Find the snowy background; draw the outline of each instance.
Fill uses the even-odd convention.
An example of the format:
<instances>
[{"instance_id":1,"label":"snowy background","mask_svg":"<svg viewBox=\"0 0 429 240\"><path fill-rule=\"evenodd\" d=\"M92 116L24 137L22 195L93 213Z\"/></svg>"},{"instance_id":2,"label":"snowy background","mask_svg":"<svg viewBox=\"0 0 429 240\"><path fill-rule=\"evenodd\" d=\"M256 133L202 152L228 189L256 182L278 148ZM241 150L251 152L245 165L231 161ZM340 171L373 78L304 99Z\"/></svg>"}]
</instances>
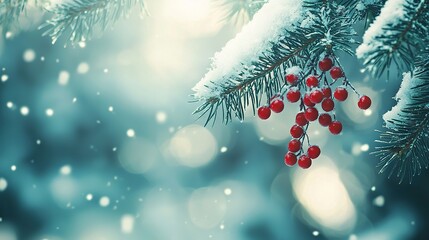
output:
<instances>
[{"instance_id":1,"label":"snowy background","mask_svg":"<svg viewBox=\"0 0 429 240\"><path fill-rule=\"evenodd\" d=\"M350 79L360 91L370 96L374 103L369 111L357 111L357 96L350 97L337 111L345 127L342 136L331 136L325 128L314 127L310 129L311 139L322 147L322 155L308 171L284 166L283 159L296 106L286 105L287 110L265 122L253 117L250 111L243 123L234 122L226 127L219 122L213 127L203 128L203 122L190 114L199 105L189 103L192 88L206 73L210 65L210 58L240 30L232 24L219 21L220 17L206 0L197 1L185 0L147 1L151 16L141 20L135 15L119 23L102 37L76 47L63 47L64 40L54 45L36 29L41 20L38 14L29 12L29 20L22 23L23 31L0 39L0 239L62 240L171 239L273 240L290 239L428 239L429 193L427 189L428 173L416 178L413 184L398 185L396 180L387 180L385 175L377 175L377 159L369 154L374 148L375 130L381 128L383 113L392 107L399 82L394 78L389 82L372 79L360 72L361 64L353 57L341 56Z\"/></svg>"}]
</instances>

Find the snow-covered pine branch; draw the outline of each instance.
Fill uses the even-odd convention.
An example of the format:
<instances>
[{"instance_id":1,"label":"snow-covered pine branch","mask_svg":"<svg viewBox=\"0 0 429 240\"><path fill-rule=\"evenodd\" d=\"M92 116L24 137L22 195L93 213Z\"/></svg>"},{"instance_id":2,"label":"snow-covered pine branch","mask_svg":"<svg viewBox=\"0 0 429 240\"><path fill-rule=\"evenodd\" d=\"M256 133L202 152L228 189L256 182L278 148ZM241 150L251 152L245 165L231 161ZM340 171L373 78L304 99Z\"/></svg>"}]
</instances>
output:
<instances>
[{"instance_id":1,"label":"snow-covered pine branch","mask_svg":"<svg viewBox=\"0 0 429 240\"><path fill-rule=\"evenodd\" d=\"M357 48L356 53L357 57L364 60L364 63L369 71L379 76L394 62L397 67L401 69L410 70L413 63L413 59L416 53L428 43L429 37L429 0L388 0L385 4L380 13L363 36L363 43Z\"/></svg>"},{"instance_id":2,"label":"snow-covered pine branch","mask_svg":"<svg viewBox=\"0 0 429 240\"><path fill-rule=\"evenodd\" d=\"M271 0L262 7L236 37L228 42L221 51L215 54L210 69L200 82L193 87L195 100L204 102L194 113L202 115L208 114L207 123L216 118L219 109L223 113L223 122L229 122L233 116L243 120L245 108L250 105L254 111L264 95L268 98L278 92L284 85L285 70L293 66L298 66L307 70L308 62L316 63L319 59L319 55L324 52L338 50L352 53L350 45L355 42L352 38L355 34L351 26L354 20L347 16L351 15L355 8L347 8L334 2L326 1L278 0Z\"/></svg>"},{"instance_id":3,"label":"snow-covered pine branch","mask_svg":"<svg viewBox=\"0 0 429 240\"><path fill-rule=\"evenodd\" d=\"M27 2L27 0L0 0L0 28L4 28L2 29L8 31L12 26L18 19L18 18L24 10Z\"/></svg>"},{"instance_id":4,"label":"snow-covered pine branch","mask_svg":"<svg viewBox=\"0 0 429 240\"><path fill-rule=\"evenodd\" d=\"M404 74L401 86L395 97L397 104L388 112L383 115L385 122L386 131L381 133L379 142L383 144L375 152L381 159L380 165L381 169L380 172L389 171L389 177L395 174L402 182L406 176L411 181L413 176L420 174L422 168L428 168L429 162L429 83L429 51L425 51L416 59L414 71L405 73Z\"/></svg>"},{"instance_id":5,"label":"snow-covered pine branch","mask_svg":"<svg viewBox=\"0 0 429 240\"><path fill-rule=\"evenodd\" d=\"M52 9L48 10L54 15L47 22L39 27L46 30L43 35L49 35L54 43L62 36L67 34L67 40L71 42L72 44L88 40L97 33L104 31L109 28L118 20L127 16L132 9L136 6L140 8L141 12L145 11L143 0L67 0L55 5Z\"/></svg>"}]
</instances>

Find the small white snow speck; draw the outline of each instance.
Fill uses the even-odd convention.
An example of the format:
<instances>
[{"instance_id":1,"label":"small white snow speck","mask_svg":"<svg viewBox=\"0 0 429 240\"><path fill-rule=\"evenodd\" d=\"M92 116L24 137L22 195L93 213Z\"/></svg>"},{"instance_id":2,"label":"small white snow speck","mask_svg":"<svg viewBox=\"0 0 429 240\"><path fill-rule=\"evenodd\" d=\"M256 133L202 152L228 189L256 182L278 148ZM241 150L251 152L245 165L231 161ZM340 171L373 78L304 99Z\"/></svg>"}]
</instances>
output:
<instances>
[{"instance_id":1,"label":"small white snow speck","mask_svg":"<svg viewBox=\"0 0 429 240\"><path fill-rule=\"evenodd\" d=\"M109 106L108 109L109 112L113 112L114 110L113 106Z\"/></svg>"},{"instance_id":2,"label":"small white snow speck","mask_svg":"<svg viewBox=\"0 0 429 240\"><path fill-rule=\"evenodd\" d=\"M368 110L364 110L364 115L367 116L367 117L372 115L372 110L370 109L366 109Z\"/></svg>"},{"instance_id":3,"label":"small white snow speck","mask_svg":"<svg viewBox=\"0 0 429 240\"><path fill-rule=\"evenodd\" d=\"M69 165L65 165L60 168L60 173L63 175L69 175L72 171L72 167Z\"/></svg>"},{"instance_id":4,"label":"small white snow speck","mask_svg":"<svg viewBox=\"0 0 429 240\"><path fill-rule=\"evenodd\" d=\"M46 112L46 116L51 117L54 115L54 110L50 108L48 108L47 110L46 108L45 114Z\"/></svg>"},{"instance_id":5,"label":"small white snow speck","mask_svg":"<svg viewBox=\"0 0 429 240\"><path fill-rule=\"evenodd\" d=\"M89 193L89 194L86 195L86 199L87 201L91 201L93 199L93 195Z\"/></svg>"},{"instance_id":6,"label":"small white snow speck","mask_svg":"<svg viewBox=\"0 0 429 240\"><path fill-rule=\"evenodd\" d=\"M320 232L319 234L319 231L314 231L312 232L313 236L319 236Z\"/></svg>"},{"instance_id":7,"label":"small white snow speck","mask_svg":"<svg viewBox=\"0 0 429 240\"><path fill-rule=\"evenodd\" d=\"M162 123L166 122L167 118L167 114L164 112L160 111L156 113L156 120L158 123Z\"/></svg>"},{"instance_id":8,"label":"small white snow speck","mask_svg":"<svg viewBox=\"0 0 429 240\"><path fill-rule=\"evenodd\" d=\"M77 68L77 73L81 74L85 74L89 71L89 67L88 63L84 62L83 62L79 64Z\"/></svg>"},{"instance_id":9,"label":"small white snow speck","mask_svg":"<svg viewBox=\"0 0 429 240\"><path fill-rule=\"evenodd\" d=\"M375 185L374 187L373 185L371 188L371 191L375 191L376 189Z\"/></svg>"},{"instance_id":10,"label":"small white snow speck","mask_svg":"<svg viewBox=\"0 0 429 240\"><path fill-rule=\"evenodd\" d=\"M76 96L75 99L74 97L72 101L74 104L77 100Z\"/></svg>"},{"instance_id":11,"label":"small white snow speck","mask_svg":"<svg viewBox=\"0 0 429 240\"><path fill-rule=\"evenodd\" d=\"M228 148L225 146L224 146L220 148L220 152L223 153L227 152Z\"/></svg>"},{"instance_id":12,"label":"small white snow speck","mask_svg":"<svg viewBox=\"0 0 429 240\"><path fill-rule=\"evenodd\" d=\"M224 190L224 194L228 196L232 194L232 190L229 188L225 188Z\"/></svg>"},{"instance_id":13,"label":"small white snow speck","mask_svg":"<svg viewBox=\"0 0 429 240\"><path fill-rule=\"evenodd\" d=\"M134 217L132 215L128 214L124 215L123 215L121 219L121 231L126 234L132 233L133 232L134 224Z\"/></svg>"},{"instance_id":14,"label":"small white snow speck","mask_svg":"<svg viewBox=\"0 0 429 240\"><path fill-rule=\"evenodd\" d=\"M5 191L7 187L8 183L7 183L6 179L2 178L0 178L0 192Z\"/></svg>"},{"instance_id":15,"label":"small white snow speck","mask_svg":"<svg viewBox=\"0 0 429 240\"><path fill-rule=\"evenodd\" d=\"M22 106L20 109L20 111L21 115L26 116L28 115L30 110L29 109L27 106Z\"/></svg>"},{"instance_id":16,"label":"small white snow speck","mask_svg":"<svg viewBox=\"0 0 429 240\"><path fill-rule=\"evenodd\" d=\"M81 48L85 48L86 46L86 42L82 41L78 43L79 47Z\"/></svg>"},{"instance_id":17,"label":"small white snow speck","mask_svg":"<svg viewBox=\"0 0 429 240\"><path fill-rule=\"evenodd\" d=\"M104 73L108 73L109 70L106 68L103 70Z\"/></svg>"},{"instance_id":18,"label":"small white snow speck","mask_svg":"<svg viewBox=\"0 0 429 240\"><path fill-rule=\"evenodd\" d=\"M135 137L135 131L132 129L128 129L126 133L128 137L131 137L129 138L134 137Z\"/></svg>"},{"instance_id":19,"label":"small white snow speck","mask_svg":"<svg viewBox=\"0 0 429 240\"><path fill-rule=\"evenodd\" d=\"M16 171L17 169L16 165L12 165L11 168L12 171Z\"/></svg>"},{"instance_id":20,"label":"small white snow speck","mask_svg":"<svg viewBox=\"0 0 429 240\"><path fill-rule=\"evenodd\" d=\"M350 235L348 240L357 240L358 239L356 235L354 234L352 234Z\"/></svg>"},{"instance_id":21,"label":"small white snow speck","mask_svg":"<svg viewBox=\"0 0 429 240\"><path fill-rule=\"evenodd\" d=\"M63 86L67 85L69 81L70 75L68 71L60 71L58 78L58 83Z\"/></svg>"},{"instance_id":22,"label":"small white snow speck","mask_svg":"<svg viewBox=\"0 0 429 240\"><path fill-rule=\"evenodd\" d=\"M110 200L109 197L105 196L104 196L100 198L99 203L101 207L106 207L110 204Z\"/></svg>"},{"instance_id":23,"label":"small white snow speck","mask_svg":"<svg viewBox=\"0 0 429 240\"><path fill-rule=\"evenodd\" d=\"M40 145L41 144L41 140L39 139L37 139L36 142L37 145Z\"/></svg>"},{"instance_id":24,"label":"small white snow speck","mask_svg":"<svg viewBox=\"0 0 429 240\"><path fill-rule=\"evenodd\" d=\"M361 149L361 151L365 152L369 150L369 145L367 144L363 144L360 149Z\"/></svg>"},{"instance_id":25,"label":"small white snow speck","mask_svg":"<svg viewBox=\"0 0 429 240\"><path fill-rule=\"evenodd\" d=\"M117 151L117 149L118 148L114 147L112 149L113 152Z\"/></svg>"},{"instance_id":26,"label":"small white snow speck","mask_svg":"<svg viewBox=\"0 0 429 240\"><path fill-rule=\"evenodd\" d=\"M35 57L36 57L36 55L35 51L31 49L28 49L24 51L23 56L24 61L29 62L30 62L34 61Z\"/></svg>"},{"instance_id":27,"label":"small white snow speck","mask_svg":"<svg viewBox=\"0 0 429 240\"><path fill-rule=\"evenodd\" d=\"M6 106L9 108L13 108L14 104L13 103L9 101L9 102L6 103Z\"/></svg>"},{"instance_id":28,"label":"small white snow speck","mask_svg":"<svg viewBox=\"0 0 429 240\"><path fill-rule=\"evenodd\" d=\"M218 227L222 230L225 228L224 224L222 224Z\"/></svg>"},{"instance_id":29,"label":"small white snow speck","mask_svg":"<svg viewBox=\"0 0 429 240\"><path fill-rule=\"evenodd\" d=\"M377 196L373 201L373 204L378 207L383 207L385 203L385 199L384 196L380 195L381 196Z\"/></svg>"},{"instance_id":30,"label":"small white snow speck","mask_svg":"<svg viewBox=\"0 0 429 240\"><path fill-rule=\"evenodd\" d=\"M1 81L4 82L6 82L8 80L9 76L5 74L4 73L1 77Z\"/></svg>"},{"instance_id":31,"label":"small white snow speck","mask_svg":"<svg viewBox=\"0 0 429 240\"><path fill-rule=\"evenodd\" d=\"M9 31L7 33L6 31L5 37L6 39L10 39L13 35L13 33Z\"/></svg>"},{"instance_id":32,"label":"small white snow speck","mask_svg":"<svg viewBox=\"0 0 429 240\"><path fill-rule=\"evenodd\" d=\"M41 56L40 59L42 62L45 61L45 57L43 56Z\"/></svg>"}]
</instances>

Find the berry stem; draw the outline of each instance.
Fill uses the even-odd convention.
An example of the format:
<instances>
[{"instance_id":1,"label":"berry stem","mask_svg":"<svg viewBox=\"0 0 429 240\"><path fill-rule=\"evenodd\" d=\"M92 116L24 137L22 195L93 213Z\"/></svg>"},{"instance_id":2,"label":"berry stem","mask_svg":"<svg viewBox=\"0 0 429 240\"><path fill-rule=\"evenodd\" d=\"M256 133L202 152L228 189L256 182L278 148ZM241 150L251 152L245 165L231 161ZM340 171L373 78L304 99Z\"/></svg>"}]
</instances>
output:
<instances>
[{"instance_id":1,"label":"berry stem","mask_svg":"<svg viewBox=\"0 0 429 240\"><path fill-rule=\"evenodd\" d=\"M344 69L340 62L335 54L332 54L332 55L334 59L334 63L335 61L338 65L343 71L343 75L344 79L343 81L343 85L348 86L352 89L353 92L359 96L360 96L359 92L357 91L353 85L349 82L347 77L344 71Z\"/></svg>"}]
</instances>

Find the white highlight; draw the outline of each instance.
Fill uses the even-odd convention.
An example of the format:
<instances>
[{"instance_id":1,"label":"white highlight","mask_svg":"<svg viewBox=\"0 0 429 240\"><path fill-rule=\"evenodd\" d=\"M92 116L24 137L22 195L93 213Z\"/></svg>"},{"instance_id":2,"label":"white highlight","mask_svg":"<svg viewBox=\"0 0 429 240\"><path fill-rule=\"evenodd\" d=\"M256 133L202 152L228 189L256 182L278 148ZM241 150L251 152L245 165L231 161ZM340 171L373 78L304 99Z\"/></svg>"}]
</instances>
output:
<instances>
[{"instance_id":1,"label":"white highlight","mask_svg":"<svg viewBox=\"0 0 429 240\"><path fill-rule=\"evenodd\" d=\"M216 53L213 60L210 71L205 75L201 81L194 86L195 97L205 99L218 96L222 89L217 87L230 79L241 79L240 74L244 68L248 67L244 75L248 75L253 71L252 62L257 61L260 55L272 46L272 42L276 42L284 36L286 30L291 30L295 27L291 25L298 22L304 18L302 11L302 0L271 0L262 7L254 16L252 21L248 23L236 37L228 42L221 51Z\"/></svg>"},{"instance_id":2,"label":"white highlight","mask_svg":"<svg viewBox=\"0 0 429 240\"><path fill-rule=\"evenodd\" d=\"M126 234L129 234L133 232L134 226L134 217L132 215L126 214L121 217L121 231Z\"/></svg>"},{"instance_id":3,"label":"white highlight","mask_svg":"<svg viewBox=\"0 0 429 240\"><path fill-rule=\"evenodd\" d=\"M378 207L383 207L385 203L385 199L384 196L380 195L378 196L373 200L373 204Z\"/></svg>"},{"instance_id":4,"label":"white highlight","mask_svg":"<svg viewBox=\"0 0 429 240\"><path fill-rule=\"evenodd\" d=\"M0 178L0 192L5 191L8 185L7 180L3 178Z\"/></svg>"},{"instance_id":5,"label":"white highlight","mask_svg":"<svg viewBox=\"0 0 429 240\"><path fill-rule=\"evenodd\" d=\"M70 75L68 71L60 71L58 78L58 83L63 86L67 85L69 81Z\"/></svg>"},{"instance_id":6,"label":"white highlight","mask_svg":"<svg viewBox=\"0 0 429 240\"><path fill-rule=\"evenodd\" d=\"M158 123L162 123L166 122L167 118L167 114L165 112L159 111L161 112L157 112L156 115L156 120Z\"/></svg>"},{"instance_id":7,"label":"white highlight","mask_svg":"<svg viewBox=\"0 0 429 240\"><path fill-rule=\"evenodd\" d=\"M63 175L69 175L72 171L72 167L69 165L65 165L60 168L60 173Z\"/></svg>"},{"instance_id":8,"label":"white highlight","mask_svg":"<svg viewBox=\"0 0 429 240\"><path fill-rule=\"evenodd\" d=\"M87 201L91 201L93 199L93 195L89 193L90 194L87 194L85 198L86 198Z\"/></svg>"},{"instance_id":9,"label":"white highlight","mask_svg":"<svg viewBox=\"0 0 429 240\"><path fill-rule=\"evenodd\" d=\"M30 62L34 61L35 57L36 57L36 55L35 51L31 49L28 49L24 51L23 56L24 61L29 62Z\"/></svg>"},{"instance_id":10,"label":"white highlight","mask_svg":"<svg viewBox=\"0 0 429 240\"><path fill-rule=\"evenodd\" d=\"M345 232L352 230L356 222L356 211L346 189L339 176L338 169L332 164L321 165L324 163L318 159L318 164L312 167L311 171L296 171L293 180L293 189L298 200L313 219L321 225L331 230Z\"/></svg>"},{"instance_id":11,"label":"white highlight","mask_svg":"<svg viewBox=\"0 0 429 240\"><path fill-rule=\"evenodd\" d=\"M131 138L131 137L135 137L135 131L132 129L128 129L126 133L127 136Z\"/></svg>"},{"instance_id":12,"label":"white highlight","mask_svg":"<svg viewBox=\"0 0 429 240\"><path fill-rule=\"evenodd\" d=\"M101 197L99 201L99 205L102 207L106 207L110 204L110 200L109 197L106 196L102 196L104 197Z\"/></svg>"},{"instance_id":13,"label":"white highlight","mask_svg":"<svg viewBox=\"0 0 429 240\"><path fill-rule=\"evenodd\" d=\"M169 145L169 149L172 156L181 164L185 166L192 167L198 167L203 166L207 164L213 160L215 156L218 152L217 144L216 140L212 134L209 130L201 126L197 125L189 125L177 131L171 139Z\"/></svg>"},{"instance_id":14,"label":"white highlight","mask_svg":"<svg viewBox=\"0 0 429 240\"><path fill-rule=\"evenodd\" d=\"M77 68L77 73L82 74L86 74L89 70L89 64L85 62L83 62L79 64Z\"/></svg>"},{"instance_id":15,"label":"white highlight","mask_svg":"<svg viewBox=\"0 0 429 240\"><path fill-rule=\"evenodd\" d=\"M20 111L21 115L26 116L28 115L30 111L28 107L26 106L22 106L20 109Z\"/></svg>"},{"instance_id":16,"label":"white highlight","mask_svg":"<svg viewBox=\"0 0 429 240\"><path fill-rule=\"evenodd\" d=\"M46 112L46 116L51 117L54 115L54 110L50 108L48 108L47 110L46 108L45 114Z\"/></svg>"}]
</instances>

